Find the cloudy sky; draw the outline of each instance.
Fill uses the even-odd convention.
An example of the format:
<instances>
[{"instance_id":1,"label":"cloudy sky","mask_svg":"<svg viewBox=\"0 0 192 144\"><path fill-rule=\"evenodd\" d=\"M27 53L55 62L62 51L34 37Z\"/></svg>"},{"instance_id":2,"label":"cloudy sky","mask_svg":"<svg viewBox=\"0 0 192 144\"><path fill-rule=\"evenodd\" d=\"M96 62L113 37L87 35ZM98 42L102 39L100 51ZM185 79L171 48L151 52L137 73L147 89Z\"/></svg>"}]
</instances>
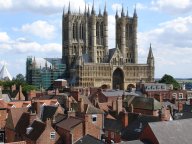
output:
<instances>
[{"instance_id":1,"label":"cloudy sky","mask_svg":"<svg viewBox=\"0 0 192 144\"><path fill-rule=\"evenodd\" d=\"M128 8L129 17L133 15L133 10L136 4L139 19L138 32L139 63L146 63L146 59L150 43L152 44L153 51L155 58L155 77L158 78L162 77L166 73L172 75L175 77L186 78L192 77L192 0L106 0L109 17L109 45L112 49L115 45L115 18L114 18L116 9L119 9L119 15L123 4L125 10ZM0 69L4 63L6 64L12 76L14 76L19 73L25 74L25 66L27 56L44 57L52 57L54 58L61 57L61 17L63 8L67 11L69 0L0 0ZM82 13L84 11L85 3L91 7L92 3L92 0L70 0L71 6L71 10L74 12L79 12L79 6ZM98 14L99 6L103 11L104 5L104 0L95 0L95 8Z\"/></svg>"}]
</instances>

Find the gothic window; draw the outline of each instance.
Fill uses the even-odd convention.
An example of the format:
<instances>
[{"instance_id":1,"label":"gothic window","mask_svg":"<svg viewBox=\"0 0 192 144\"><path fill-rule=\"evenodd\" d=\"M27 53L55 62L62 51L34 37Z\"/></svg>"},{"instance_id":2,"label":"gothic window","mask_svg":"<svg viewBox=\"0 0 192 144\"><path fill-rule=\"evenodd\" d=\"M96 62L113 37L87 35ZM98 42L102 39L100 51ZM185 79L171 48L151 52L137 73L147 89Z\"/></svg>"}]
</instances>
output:
<instances>
[{"instance_id":1,"label":"gothic window","mask_svg":"<svg viewBox=\"0 0 192 144\"><path fill-rule=\"evenodd\" d=\"M100 26L101 37L103 37L104 34L102 33L104 32L103 25L103 21Z\"/></svg>"},{"instance_id":2,"label":"gothic window","mask_svg":"<svg viewBox=\"0 0 192 144\"><path fill-rule=\"evenodd\" d=\"M78 33L78 23L76 23L76 39L79 38Z\"/></svg>"},{"instance_id":3,"label":"gothic window","mask_svg":"<svg viewBox=\"0 0 192 144\"><path fill-rule=\"evenodd\" d=\"M80 39L83 39L83 30L84 32L83 28L83 24L81 22L80 27Z\"/></svg>"},{"instance_id":4,"label":"gothic window","mask_svg":"<svg viewBox=\"0 0 192 144\"><path fill-rule=\"evenodd\" d=\"M127 24L126 27L126 46L128 46L129 33L129 24Z\"/></svg>"},{"instance_id":5,"label":"gothic window","mask_svg":"<svg viewBox=\"0 0 192 144\"><path fill-rule=\"evenodd\" d=\"M75 31L76 26L74 22L73 24L73 39L77 38L76 37L75 35L76 33L76 29Z\"/></svg>"}]
</instances>

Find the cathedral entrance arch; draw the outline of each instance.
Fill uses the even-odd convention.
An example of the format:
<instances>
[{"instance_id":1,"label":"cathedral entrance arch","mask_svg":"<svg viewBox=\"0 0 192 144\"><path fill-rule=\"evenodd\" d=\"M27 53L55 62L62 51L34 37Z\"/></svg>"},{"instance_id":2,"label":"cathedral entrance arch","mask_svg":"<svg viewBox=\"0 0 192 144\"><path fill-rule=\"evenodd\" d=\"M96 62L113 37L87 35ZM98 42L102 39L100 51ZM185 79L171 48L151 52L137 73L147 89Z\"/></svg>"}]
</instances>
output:
<instances>
[{"instance_id":1,"label":"cathedral entrance arch","mask_svg":"<svg viewBox=\"0 0 192 144\"><path fill-rule=\"evenodd\" d=\"M123 90L124 88L124 75L123 71L119 68L117 68L113 73L113 89L119 89Z\"/></svg>"}]
</instances>

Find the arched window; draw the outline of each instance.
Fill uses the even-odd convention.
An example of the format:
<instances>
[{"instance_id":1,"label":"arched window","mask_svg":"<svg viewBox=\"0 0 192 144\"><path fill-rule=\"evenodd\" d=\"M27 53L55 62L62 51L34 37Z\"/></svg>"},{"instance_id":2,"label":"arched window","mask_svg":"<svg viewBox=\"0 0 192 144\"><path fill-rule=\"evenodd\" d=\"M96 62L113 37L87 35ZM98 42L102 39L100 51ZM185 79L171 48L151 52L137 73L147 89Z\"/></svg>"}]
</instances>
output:
<instances>
[{"instance_id":1,"label":"arched window","mask_svg":"<svg viewBox=\"0 0 192 144\"><path fill-rule=\"evenodd\" d=\"M103 26L104 28L103 23L104 22L101 22L100 27L101 37L105 36L104 35L104 31Z\"/></svg>"},{"instance_id":2,"label":"arched window","mask_svg":"<svg viewBox=\"0 0 192 144\"><path fill-rule=\"evenodd\" d=\"M76 25L77 24L73 23L73 39L77 38L76 37Z\"/></svg>"}]
</instances>

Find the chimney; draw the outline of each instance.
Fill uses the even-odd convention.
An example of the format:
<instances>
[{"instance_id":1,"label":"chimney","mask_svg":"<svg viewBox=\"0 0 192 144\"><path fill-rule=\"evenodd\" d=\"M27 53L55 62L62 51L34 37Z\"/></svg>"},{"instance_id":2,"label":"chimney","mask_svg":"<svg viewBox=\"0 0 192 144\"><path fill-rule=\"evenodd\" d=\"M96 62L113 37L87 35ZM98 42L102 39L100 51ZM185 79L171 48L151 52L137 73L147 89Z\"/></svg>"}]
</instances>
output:
<instances>
[{"instance_id":1,"label":"chimney","mask_svg":"<svg viewBox=\"0 0 192 144\"><path fill-rule=\"evenodd\" d=\"M116 111L116 102L114 101L112 101L112 110L115 111Z\"/></svg>"},{"instance_id":2,"label":"chimney","mask_svg":"<svg viewBox=\"0 0 192 144\"><path fill-rule=\"evenodd\" d=\"M84 111L84 103L82 98L80 98L79 102L78 100L79 111L82 112Z\"/></svg>"},{"instance_id":3,"label":"chimney","mask_svg":"<svg viewBox=\"0 0 192 144\"><path fill-rule=\"evenodd\" d=\"M178 112L182 111L183 109L183 104L180 102L178 102Z\"/></svg>"},{"instance_id":4,"label":"chimney","mask_svg":"<svg viewBox=\"0 0 192 144\"><path fill-rule=\"evenodd\" d=\"M133 113L134 112L134 108L132 103L130 106L130 112Z\"/></svg>"},{"instance_id":5,"label":"chimney","mask_svg":"<svg viewBox=\"0 0 192 144\"><path fill-rule=\"evenodd\" d=\"M128 125L128 113L126 112L124 112L122 116L122 123L124 127L127 127Z\"/></svg>"},{"instance_id":6,"label":"chimney","mask_svg":"<svg viewBox=\"0 0 192 144\"><path fill-rule=\"evenodd\" d=\"M120 97L118 97L116 101L116 108L118 115L122 110L122 98Z\"/></svg>"},{"instance_id":7,"label":"chimney","mask_svg":"<svg viewBox=\"0 0 192 144\"><path fill-rule=\"evenodd\" d=\"M29 120L30 124L30 126L37 117L36 114L36 112L33 113L32 111L30 114L30 122Z\"/></svg>"},{"instance_id":8,"label":"chimney","mask_svg":"<svg viewBox=\"0 0 192 144\"><path fill-rule=\"evenodd\" d=\"M71 108L70 108L68 112L68 117L72 116L73 117L77 116L76 115L75 111Z\"/></svg>"},{"instance_id":9,"label":"chimney","mask_svg":"<svg viewBox=\"0 0 192 144\"><path fill-rule=\"evenodd\" d=\"M94 101L94 106L97 107L95 106L99 103L98 94L96 94L96 97Z\"/></svg>"},{"instance_id":10,"label":"chimney","mask_svg":"<svg viewBox=\"0 0 192 144\"><path fill-rule=\"evenodd\" d=\"M78 100L79 102L80 95L79 90L75 90L71 92L71 94L77 102Z\"/></svg>"}]
</instances>

